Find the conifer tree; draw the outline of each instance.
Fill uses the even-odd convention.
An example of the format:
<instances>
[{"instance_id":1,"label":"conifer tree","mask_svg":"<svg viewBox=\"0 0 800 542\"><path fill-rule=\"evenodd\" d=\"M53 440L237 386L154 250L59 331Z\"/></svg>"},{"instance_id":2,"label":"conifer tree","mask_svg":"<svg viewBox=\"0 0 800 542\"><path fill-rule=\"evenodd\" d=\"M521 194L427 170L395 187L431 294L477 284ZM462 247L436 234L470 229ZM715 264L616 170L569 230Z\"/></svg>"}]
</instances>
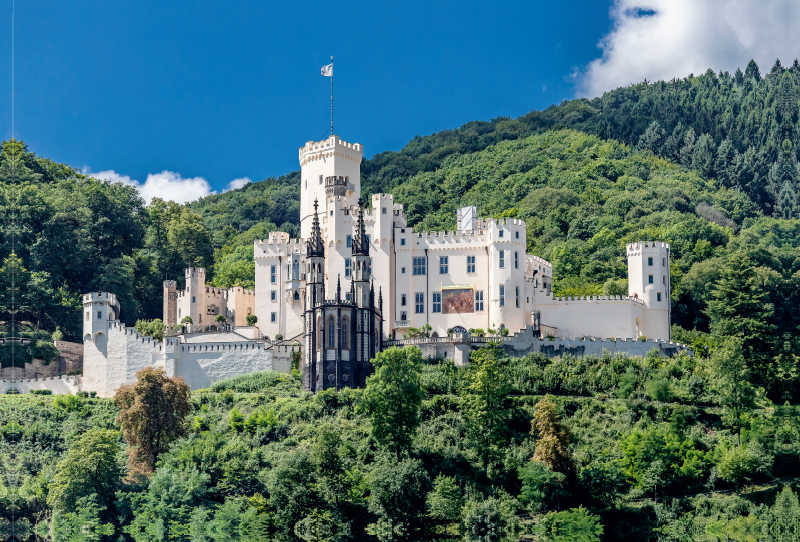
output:
<instances>
[{"instance_id":1,"label":"conifer tree","mask_svg":"<svg viewBox=\"0 0 800 542\"><path fill-rule=\"evenodd\" d=\"M535 411L531 434L535 437L536 446L533 461L539 461L545 464L554 472L559 472L569 476L574 474L574 467L569 449L569 444L571 436L569 430L562 425L554 403L548 396L538 402L535 407Z\"/></svg>"}]
</instances>

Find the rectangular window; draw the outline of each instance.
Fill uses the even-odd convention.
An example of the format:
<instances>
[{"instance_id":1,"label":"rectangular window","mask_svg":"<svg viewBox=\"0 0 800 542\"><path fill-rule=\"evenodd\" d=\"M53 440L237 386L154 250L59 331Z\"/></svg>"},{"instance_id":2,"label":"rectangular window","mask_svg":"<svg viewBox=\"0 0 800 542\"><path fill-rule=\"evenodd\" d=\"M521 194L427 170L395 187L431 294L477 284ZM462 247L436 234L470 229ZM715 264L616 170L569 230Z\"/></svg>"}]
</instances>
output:
<instances>
[{"instance_id":1,"label":"rectangular window","mask_svg":"<svg viewBox=\"0 0 800 542\"><path fill-rule=\"evenodd\" d=\"M271 301L275 302L277 299L277 291L275 290L271 290Z\"/></svg>"},{"instance_id":2,"label":"rectangular window","mask_svg":"<svg viewBox=\"0 0 800 542\"><path fill-rule=\"evenodd\" d=\"M432 312L435 313L441 313L442 309L441 302L441 293L439 292L435 292L432 294L433 298L433 305Z\"/></svg>"},{"instance_id":3,"label":"rectangular window","mask_svg":"<svg viewBox=\"0 0 800 542\"><path fill-rule=\"evenodd\" d=\"M514 256L514 265L515 269L518 269L519 267L519 263L518 252L515 251Z\"/></svg>"},{"instance_id":4,"label":"rectangular window","mask_svg":"<svg viewBox=\"0 0 800 542\"><path fill-rule=\"evenodd\" d=\"M501 230L499 232L499 237L502 238L504 237L504 232L505 231Z\"/></svg>"},{"instance_id":5,"label":"rectangular window","mask_svg":"<svg viewBox=\"0 0 800 542\"><path fill-rule=\"evenodd\" d=\"M515 238L518 239L519 239L519 231L516 231L515 234Z\"/></svg>"},{"instance_id":6,"label":"rectangular window","mask_svg":"<svg viewBox=\"0 0 800 542\"><path fill-rule=\"evenodd\" d=\"M447 274L448 272L448 256L444 256L439 258L440 272L440 274Z\"/></svg>"},{"instance_id":7,"label":"rectangular window","mask_svg":"<svg viewBox=\"0 0 800 542\"><path fill-rule=\"evenodd\" d=\"M352 237L351 235L347 235L346 240L346 246L347 248L351 248L352 246Z\"/></svg>"},{"instance_id":8,"label":"rectangular window","mask_svg":"<svg viewBox=\"0 0 800 542\"><path fill-rule=\"evenodd\" d=\"M196 297L194 296L192 296L192 303L195 303L196 301Z\"/></svg>"},{"instance_id":9,"label":"rectangular window","mask_svg":"<svg viewBox=\"0 0 800 542\"><path fill-rule=\"evenodd\" d=\"M97 315L98 319L102 319L102 311L98 311Z\"/></svg>"},{"instance_id":10,"label":"rectangular window","mask_svg":"<svg viewBox=\"0 0 800 542\"><path fill-rule=\"evenodd\" d=\"M426 275L426 265L424 256L419 258L413 258L413 275Z\"/></svg>"},{"instance_id":11,"label":"rectangular window","mask_svg":"<svg viewBox=\"0 0 800 542\"><path fill-rule=\"evenodd\" d=\"M405 267L401 267L401 274L405 274L406 273L406 269Z\"/></svg>"},{"instance_id":12,"label":"rectangular window","mask_svg":"<svg viewBox=\"0 0 800 542\"><path fill-rule=\"evenodd\" d=\"M406 294L401 294L401 306L406 306Z\"/></svg>"},{"instance_id":13,"label":"rectangular window","mask_svg":"<svg viewBox=\"0 0 800 542\"><path fill-rule=\"evenodd\" d=\"M346 301L351 301L351 293L349 292L347 292L345 296Z\"/></svg>"},{"instance_id":14,"label":"rectangular window","mask_svg":"<svg viewBox=\"0 0 800 542\"><path fill-rule=\"evenodd\" d=\"M320 185L323 184L323 175L319 175L319 183Z\"/></svg>"},{"instance_id":15,"label":"rectangular window","mask_svg":"<svg viewBox=\"0 0 800 542\"><path fill-rule=\"evenodd\" d=\"M276 277L276 273L277 269L275 265L272 265L271 268L271 283L275 284L277 282Z\"/></svg>"},{"instance_id":16,"label":"rectangular window","mask_svg":"<svg viewBox=\"0 0 800 542\"><path fill-rule=\"evenodd\" d=\"M662 283L665 284L666 284L666 276L664 276L666 275L662 276Z\"/></svg>"},{"instance_id":17,"label":"rectangular window","mask_svg":"<svg viewBox=\"0 0 800 542\"><path fill-rule=\"evenodd\" d=\"M652 257L648 257L648 266L653 266L653 259Z\"/></svg>"},{"instance_id":18,"label":"rectangular window","mask_svg":"<svg viewBox=\"0 0 800 542\"><path fill-rule=\"evenodd\" d=\"M345 276L347 277L351 276L352 268L352 260L351 258L347 258L346 260L345 258Z\"/></svg>"},{"instance_id":19,"label":"rectangular window","mask_svg":"<svg viewBox=\"0 0 800 542\"><path fill-rule=\"evenodd\" d=\"M476 291L475 296L475 310L478 311L483 311L484 309L484 292L482 291Z\"/></svg>"},{"instance_id":20,"label":"rectangular window","mask_svg":"<svg viewBox=\"0 0 800 542\"><path fill-rule=\"evenodd\" d=\"M665 267L666 267L666 259L664 258L662 258L662 266Z\"/></svg>"},{"instance_id":21,"label":"rectangular window","mask_svg":"<svg viewBox=\"0 0 800 542\"><path fill-rule=\"evenodd\" d=\"M407 321L407 312L403 311L402 313L401 311L401 321Z\"/></svg>"},{"instance_id":22,"label":"rectangular window","mask_svg":"<svg viewBox=\"0 0 800 542\"><path fill-rule=\"evenodd\" d=\"M500 268L504 268L504 250L500 250L499 253L499 266Z\"/></svg>"},{"instance_id":23,"label":"rectangular window","mask_svg":"<svg viewBox=\"0 0 800 542\"><path fill-rule=\"evenodd\" d=\"M505 289L503 285L502 285L498 288L500 288L500 306L503 307L504 305L504 299Z\"/></svg>"},{"instance_id":24,"label":"rectangular window","mask_svg":"<svg viewBox=\"0 0 800 542\"><path fill-rule=\"evenodd\" d=\"M516 307L519 308L520 306L520 300L519 291L519 287L516 287Z\"/></svg>"},{"instance_id":25,"label":"rectangular window","mask_svg":"<svg viewBox=\"0 0 800 542\"><path fill-rule=\"evenodd\" d=\"M406 240L405 238L401 238L400 242L401 246L405 246L406 244Z\"/></svg>"},{"instance_id":26,"label":"rectangular window","mask_svg":"<svg viewBox=\"0 0 800 542\"><path fill-rule=\"evenodd\" d=\"M661 302L661 293L659 293L661 292L657 293L657 301Z\"/></svg>"},{"instance_id":27,"label":"rectangular window","mask_svg":"<svg viewBox=\"0 0 800 542\"><path fill-rule=\"evenodd\" d=\"M474 273L475 271L475 256L467 256L467 272L470 273Z\"/></svg>"},{"instance_id":28,"label":"rectangular window","mask_svg":"<svg viewBox=\"0 0 800 542\"><path fill-rule=\"evenodd\" d=\"M277 321L277 314L276 312L272 312L271 315L271 323L276 323Z\"/></svg>"},{"instance_id":29,"label":"rectangular window","mask_svg":"<svg viewBox=\"0 0 800 542\"><path fill-rule=\"evenodd\" d=\"M653 284L654 282L653 275L649 275L648 278L648 282L649 284Z\"/></svg>"},{"instance_id":30,"label":"rectangular window","mask_svg":"<svg viewBox=\"0 0 800 542\"><path fill-rule=\"evenodd\" d=\"M382 207L382 214L387 214L387 209L386 207Z\"/></svg>"},{"instance_id":31,"label":"rectangular window","mask_svg":"<svg viewBox=\"0 0 800 542\"><path fill-rule=\"evenodd\" d=\"M424 314L424 293L415 293L415 314Z\"/></svg>"}]
</instances>

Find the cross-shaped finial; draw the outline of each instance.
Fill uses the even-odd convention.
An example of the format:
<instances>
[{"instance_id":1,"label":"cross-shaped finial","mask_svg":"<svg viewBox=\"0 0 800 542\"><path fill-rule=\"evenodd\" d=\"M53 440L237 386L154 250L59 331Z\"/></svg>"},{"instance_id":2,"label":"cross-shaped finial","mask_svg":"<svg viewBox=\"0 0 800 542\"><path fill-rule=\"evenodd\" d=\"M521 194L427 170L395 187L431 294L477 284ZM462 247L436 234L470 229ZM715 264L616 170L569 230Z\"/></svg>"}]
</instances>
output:
<instances>
[{"instance_id":1,"label":"cross-shaped finial","mask_svg":"<svg viewBox=\"0 0 800 542\"><path fill-rule=\"evenodd\" d=\"M318 207L318 201L316 198L314 202L315 214L316 214Z\"/></svg>"}]
</instances>

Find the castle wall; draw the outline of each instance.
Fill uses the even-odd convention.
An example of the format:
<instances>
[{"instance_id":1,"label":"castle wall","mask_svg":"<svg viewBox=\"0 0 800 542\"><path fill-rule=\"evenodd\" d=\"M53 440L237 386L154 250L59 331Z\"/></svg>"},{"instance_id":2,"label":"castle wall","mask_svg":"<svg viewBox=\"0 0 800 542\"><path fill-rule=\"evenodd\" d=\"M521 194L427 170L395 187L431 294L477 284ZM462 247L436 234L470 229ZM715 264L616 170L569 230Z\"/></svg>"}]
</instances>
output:
<instances>
[{"instance_id":1,"label":"castle wall","mask_svg":"<svg viewBox=\"0 0 800 542\"><path fill-rule=\"evenodd\" d=\"M542 296L537 302L536 308L541 312L541 324L558 328L558 337L581 337L588 336L599 337L636 338L642 334L637 334L637 318L641 319L645 308L643 302L624 296L620 299L608 299L615 296L584 296L577 298L552 298L552 296Z\"/></svg>"}]
</instances>

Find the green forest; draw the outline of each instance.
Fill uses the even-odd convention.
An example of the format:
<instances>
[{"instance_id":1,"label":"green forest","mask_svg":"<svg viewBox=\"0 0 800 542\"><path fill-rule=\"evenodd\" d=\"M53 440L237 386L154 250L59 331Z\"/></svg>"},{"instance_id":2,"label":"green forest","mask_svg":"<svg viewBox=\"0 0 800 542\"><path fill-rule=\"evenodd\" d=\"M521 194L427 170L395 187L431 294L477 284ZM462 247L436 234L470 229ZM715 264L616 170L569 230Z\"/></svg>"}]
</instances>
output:
<instances>
[{"instance_id":1,"label":"green forest","mask_svg":"<svg viewBox=\"0 0 800 542\"><path fill-rule=\"evenodd\" d=\"M509 358L494 344L473 353L469 369L457 369L447 360L423 359L417 349L390 350L378 356L367 389L311 395L302 391L299 375L253 374L190 393L162 375L149 373L114 400L80 396L12 395L0 397L0 540L316 540L769 541L800 540L798 488L800 473L800 207L800 113L800 65L775 65L764 75L753 61L741 70L622 87L594 99L576 99L519 117L471 122L457 129L415 138L399 151L378 153L362 163L362 191L393 193L416 231L454 229L456 207L477 204L481 216L521 218L527 225L528 251L552 262L557 296L627 293L624 243L650 238L671 243L672 338L693 346L694 357ZM212 285L254 287L253 241L277 230L298 234L300 176L297 171L183 205L156 199L144 202L133 187L100 181L35 154L23 141L9 140L0 148L0 333L35 340L12 360L7 345L0 345L2 366L55 355L52 339L81 341L81 292L114 291L127 325L162 317L162 280L182 279L185 266L205 266ZM166 409L148 410L148 394L158 394ZM154 426L171 428L153 437Z\"/></svg>"}]
</instances>

